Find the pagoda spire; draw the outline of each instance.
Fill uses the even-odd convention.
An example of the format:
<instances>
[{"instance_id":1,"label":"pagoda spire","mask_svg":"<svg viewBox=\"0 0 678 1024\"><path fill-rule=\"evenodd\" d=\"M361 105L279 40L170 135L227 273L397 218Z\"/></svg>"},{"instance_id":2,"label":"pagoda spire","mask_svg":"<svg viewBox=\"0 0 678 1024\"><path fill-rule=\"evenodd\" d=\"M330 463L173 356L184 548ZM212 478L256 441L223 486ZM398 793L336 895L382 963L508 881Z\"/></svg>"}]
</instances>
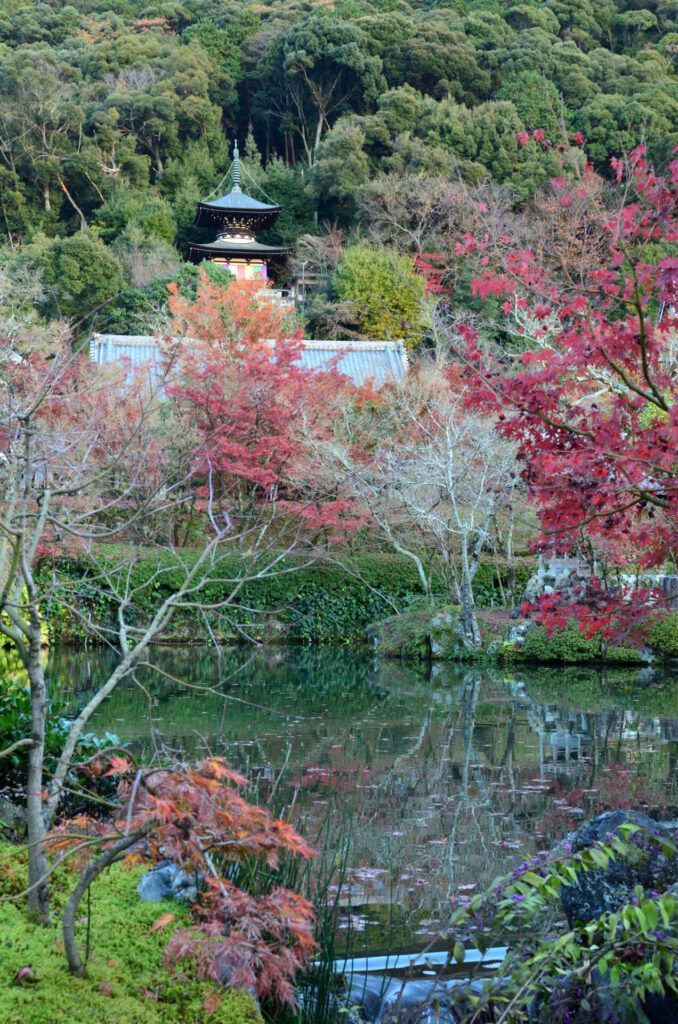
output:
<instances>
[{"instance_id":1,"label":"pagoda spire","mask_svg":"<svg viewBox=\"0 0 678 1024\"><path fill-rule=\"evenodd\" d=\"M233 153L233 177L232 192L241 192L240 180L239 152L236 138Z\"/></svg>"}]
</instances>

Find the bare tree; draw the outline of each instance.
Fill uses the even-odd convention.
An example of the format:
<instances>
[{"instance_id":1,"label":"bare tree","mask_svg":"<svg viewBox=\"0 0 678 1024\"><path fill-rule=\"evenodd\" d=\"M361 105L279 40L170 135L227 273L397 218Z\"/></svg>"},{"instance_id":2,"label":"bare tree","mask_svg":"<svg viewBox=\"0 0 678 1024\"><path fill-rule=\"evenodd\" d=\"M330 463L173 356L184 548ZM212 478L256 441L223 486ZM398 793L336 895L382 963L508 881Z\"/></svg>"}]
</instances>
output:
<instances>
[{"instance_id":1,"label":"bare tree","mask_svg":"<svg viewBox=\"0 0 678 1024\"><path fill-rule=\"evenodd\" d=\"M343 485L365 505L373 521L396 551L414 561L425 593L430 601L430 557L434 555L461 607L461 629L470 647L481 643L472 584L483 552L490 544L494 517L509 503L517 475L512 446L495 433L493 422L468 410L463 390L451 387L439 370L420 370L384 396L384 404L366 427L359 422L345 422L325 449L325 462L341 470Z\"/></svg>"}]
</instances>

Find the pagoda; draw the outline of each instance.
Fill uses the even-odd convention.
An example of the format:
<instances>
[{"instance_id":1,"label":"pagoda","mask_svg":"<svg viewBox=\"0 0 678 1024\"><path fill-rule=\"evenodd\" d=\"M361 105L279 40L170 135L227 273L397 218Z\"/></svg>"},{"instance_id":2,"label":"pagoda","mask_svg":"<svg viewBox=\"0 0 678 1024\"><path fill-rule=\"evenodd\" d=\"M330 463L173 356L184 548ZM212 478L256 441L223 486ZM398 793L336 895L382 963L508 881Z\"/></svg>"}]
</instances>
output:
<instances>
[{"instance_id":1,"label":"pagoda","mask_svg":"<svg viewBox=\"0 0 678 1024\"><path fill-rule=\"evenodd\" d=\"M281 211L282 206L264 203L243 192L240 183L239 151L236 142L233 155L232 176L232 187L229 193L213 201L206 200L198 203L194 225L218 230L216 240L205 244L190 243L190 258L195 264L207 259L226 266L238 280L266 280L269 276L269 264L281 266L290 249L266 245L256 241L256 233L272 227Z\"/></svg>"}]
</instances>

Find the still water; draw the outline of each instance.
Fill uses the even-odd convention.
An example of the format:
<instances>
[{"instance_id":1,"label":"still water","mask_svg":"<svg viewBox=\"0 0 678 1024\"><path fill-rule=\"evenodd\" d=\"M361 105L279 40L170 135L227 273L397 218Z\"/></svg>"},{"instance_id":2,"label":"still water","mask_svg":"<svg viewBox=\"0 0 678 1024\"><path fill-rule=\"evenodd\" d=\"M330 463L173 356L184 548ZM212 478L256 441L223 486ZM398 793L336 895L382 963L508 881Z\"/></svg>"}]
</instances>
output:
<instances>
[{"instance_id":1,"label":"still water","mask_svg":"<svg viewBox=\"0 0 678 1024\"><path fill-rule=\"evenodd\" d=\"M260 786L310 810L311 827L328 813L351 816L350 897L346 897L343 926L362 933L373 948L385 944L386 917L423 943L436 932L451 907L537 851L547 849L586 818L615 807L638 807L663 820L678 814L678 677L635 670L600 671L590 667L505 670L489 667L432 666L376 659L366 650L320 648L236 650L217 655L208 648L155 648L149 660L109 698L92 722L92 732L114 731L144 757L207 753L221 755ZM105 651L53 650L47 671L53 687L78 707L98 686L114 662Z\"/></svg>"}]
</instances>

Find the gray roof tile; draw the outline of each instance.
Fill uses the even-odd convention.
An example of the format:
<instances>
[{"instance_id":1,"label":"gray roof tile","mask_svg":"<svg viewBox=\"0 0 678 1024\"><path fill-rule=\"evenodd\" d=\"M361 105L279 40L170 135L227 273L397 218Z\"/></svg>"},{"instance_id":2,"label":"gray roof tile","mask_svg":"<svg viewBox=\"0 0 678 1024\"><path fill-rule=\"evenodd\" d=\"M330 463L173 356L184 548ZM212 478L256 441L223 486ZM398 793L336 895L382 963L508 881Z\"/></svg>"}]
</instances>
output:
<instances>
[{"instance_id":1,"label":"gray roof tile","mask_svg":"<svg viewBox=\"0 0 678 1024\"><path fill-rule=\"evenodd\" d=\"M310 370L320 369L337 357L337 368L359 386L371 379L378 388L390 380L399 381L403 379L407 366L407 358L402 341L327 341L305 340L300 362L303 367ZM148 365L152 368L158 365L159 357L158 339L153 336L136 336L95 334L90 345L90 356L99 366L127 359L132 367Z\"/></svg>"}]
</instances>

